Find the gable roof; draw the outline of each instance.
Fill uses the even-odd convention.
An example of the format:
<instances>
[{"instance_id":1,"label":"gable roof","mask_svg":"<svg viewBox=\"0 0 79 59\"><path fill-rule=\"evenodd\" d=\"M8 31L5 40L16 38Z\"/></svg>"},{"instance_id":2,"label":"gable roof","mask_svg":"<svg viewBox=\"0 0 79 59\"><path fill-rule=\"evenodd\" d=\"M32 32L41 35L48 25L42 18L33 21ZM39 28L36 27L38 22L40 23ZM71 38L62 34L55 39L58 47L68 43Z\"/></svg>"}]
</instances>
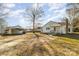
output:
<instances>
[{"instance_id":1,"label":"gable roof","mask_svg":"<svg viewBox=\"0 0 79 59\"><path fill-rule=\"evenodd\" d=\"M5 28L8 29L10 28L13 29L24 29L22 27L17 25L18 26L10 26Z\"/></svg>"},{"instance_id":2,"label":"gable roof","mask_svg":"<svg viewBox=\"0 0 79 59\"><path fill-rule=\"evenodd\" d=\"M43 26L43 27L47 25L57 26L63 25L67 24L64 22L60 22L50 21L44 25ZM56 25L56 24L57 24L58 25Z\"/></svg>"}]
</instances>

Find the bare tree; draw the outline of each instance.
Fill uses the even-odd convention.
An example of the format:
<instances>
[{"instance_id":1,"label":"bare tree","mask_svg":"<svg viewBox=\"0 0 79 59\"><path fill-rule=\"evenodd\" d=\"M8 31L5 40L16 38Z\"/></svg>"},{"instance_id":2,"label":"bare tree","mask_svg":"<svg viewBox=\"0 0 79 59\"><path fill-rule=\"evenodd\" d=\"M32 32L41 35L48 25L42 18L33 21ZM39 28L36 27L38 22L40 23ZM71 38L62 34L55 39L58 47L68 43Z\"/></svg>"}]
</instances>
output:
<instances>
[{"instance_id":1,"label":"bare tree","mask_svg":"<svg viewBox=\"0 0 79 59\"><path fill-rule=\"evenodd\" d=\"M73 25L74 29L73 27L74 31L79 31L79 17L78 17L74 19Z\"/></svg>"},{"instance_id":2,"label":"bare tree","mask_svg":"<svg viewBox=\"0 0 79 59\"><path fill-rule=\"evenodd\" d=\"M64 20L66 24L66 35L68 32L68 27L69 23L67 18L65 17L64 16Z\"/></svg>"},{"instance_id":3,"label":"bare tree","mask_svg":"<svg viewBox=\"0 0 79 59\"><path fill-rule=\"evenodd\" d=\"M36 24L40 17L41 18L42 17L44 13L42 9L40 9L42 8L38 6L38 4L35 5L37 6L30 7L32 8L27 8L26 11L26 13L28 17L29 20L30 18L30 20L33 24L32 23L33 27L32 25L33 29L33 33L35 33L36 25Z\"/></svg>"},{"instance_id":4,"label":"bare tree","mask_svg":"<svg viewBox=\"0 0 79 59\"><path fill-rule=\"evenodd\" d=\"M73 20L77 17L78 17L79 12L79 8L77 8L79 4L75 4L71 3L71 5L70 3L67 10L66 8L66 18L68 19L68 23L67 24L69 23L71 28L70 31L71 32L73 32L73 22L76 20ZM68 28L68 25L67 26ZM67 30L67 32L68 32L68 31Z\"/></svg>"},{"instance_id":5,"label":"bare tree","mask_svg":"<svg viewBox=\"0 0 79 59\"><path fill-rule=\"evenodd\" d=\"M8 12L4 12L4 11L6 8L7 7L3 5L5 4L0 3L0 33L3 33L4 28L7 26L7 23L5 19L8 14Z\"/></svg>"},{"instance_id":6,"label":"bare tree","mask_svg":"<svg viewBox=\"0 0 79 59\"><path fill-rule=\"evenodd\" d=\"M8 23L2 18L0 18L0 33L3 34L4 32L4 30Z\"/></svg>"}]
</instances>

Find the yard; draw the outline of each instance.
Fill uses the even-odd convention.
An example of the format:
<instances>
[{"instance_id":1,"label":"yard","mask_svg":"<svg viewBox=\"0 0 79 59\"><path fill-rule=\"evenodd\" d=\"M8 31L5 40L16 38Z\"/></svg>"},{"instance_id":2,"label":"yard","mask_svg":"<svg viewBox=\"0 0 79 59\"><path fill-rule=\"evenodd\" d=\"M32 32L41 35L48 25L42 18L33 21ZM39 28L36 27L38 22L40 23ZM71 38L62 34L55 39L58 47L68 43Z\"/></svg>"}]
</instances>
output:
<instances>
[{"instance_id":1,"label":"yard","mask_svg":"<svg viewBox=\"0 0 79 59\"><path fill-rule=\"evenodd\" d=\"M76 33L65 35L55 35L57 36L43 34L41 33L36 33L36 35L35 35L32 33L27 33L22 35L18 35L4 36L0 36L0 55L3 56L4 55L5 56L9 55L7 56L79 56L79 34L77 33L76 35Z\"/></svg>"}]
</instances>

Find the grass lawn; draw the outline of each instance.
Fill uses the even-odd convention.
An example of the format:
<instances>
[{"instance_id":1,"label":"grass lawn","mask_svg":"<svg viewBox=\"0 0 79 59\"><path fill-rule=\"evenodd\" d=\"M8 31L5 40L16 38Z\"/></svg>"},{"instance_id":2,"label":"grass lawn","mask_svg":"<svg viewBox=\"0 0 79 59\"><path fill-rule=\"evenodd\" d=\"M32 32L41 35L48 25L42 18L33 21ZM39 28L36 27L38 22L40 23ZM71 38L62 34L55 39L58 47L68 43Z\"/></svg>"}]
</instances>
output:
<instances>
[{"instance_id":1,"label":"grass lawn","mask_svg":"<svg viewBox=\"0 0 79 59\"><path fill-rule=\"evenodd\" d=\"M72 33L74 34L60 35L55 35L57 36L43 34L41 33L36 33L36 35L35 35L32 33L27 33L22 35L8 36L2 36L0 39L0 55L3 55L8 56L6 55L15 56L79 56L79 34L76 34Z\"/></svg>"},{"instance_id":2,"label":"grass lawn","mask_svg":"<svg viewBox=\"0 0 79 59\"><path fill-rule=\"evenodd\" d=\"M70 50L71 52L69 52L67 53L66 50L65 50L66 54L65 55L67 55L68 54L70 56L71 55L72 56L72 55L75 55L76 52L76 55L79 55L79 34L78 33L66 34L66 35L58 35L54 37L58 38L55 41L57 44L64 48L64 49ZM60 51L63 50L61 49ZM63 52L62 52L63 53ZM73 53L72 52L73 52Z\"/></svg>"},{"instance_id":3,"label":"grass lawn","mask_svg":"<svg viewBox=\"0 0 79 59\"><path fill-rule=\"evenodd\" d=\"M74 32L74 34L79 34L79 32Z\"/></svg>"}]
</instances>

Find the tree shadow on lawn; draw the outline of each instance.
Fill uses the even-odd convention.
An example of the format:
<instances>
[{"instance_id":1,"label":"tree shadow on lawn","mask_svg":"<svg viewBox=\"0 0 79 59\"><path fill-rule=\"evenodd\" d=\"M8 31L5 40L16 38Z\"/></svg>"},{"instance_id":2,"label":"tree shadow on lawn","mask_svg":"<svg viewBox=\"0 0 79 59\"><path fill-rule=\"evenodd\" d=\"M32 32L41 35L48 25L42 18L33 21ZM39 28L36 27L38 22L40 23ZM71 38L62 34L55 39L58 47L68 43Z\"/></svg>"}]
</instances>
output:
<instances>
[{"instance_id":1,"label":"tree shadow on lawn","mask_svg":"<svg viewBox=\"0 0 79 59\"><path fill-rule=\"evenodd\" d=\"M72 34L68 33L69 34L60 34L62 35L58 34L56 36L69 38L71 39L75 39L79 40L79 34L71 33Z\"/></svg>"},{"instance_id":2,"label":"tree shadow on lawn","mask_svg":"<svg viewBox=\"0 0 79 59\"><path fill-rule=\"evenodd\" d=\"M17 36L22 35L27 33L19 33L21 34L18 33L16 34L0 34L2 36Z\"/></svg>"}]
</instances>

